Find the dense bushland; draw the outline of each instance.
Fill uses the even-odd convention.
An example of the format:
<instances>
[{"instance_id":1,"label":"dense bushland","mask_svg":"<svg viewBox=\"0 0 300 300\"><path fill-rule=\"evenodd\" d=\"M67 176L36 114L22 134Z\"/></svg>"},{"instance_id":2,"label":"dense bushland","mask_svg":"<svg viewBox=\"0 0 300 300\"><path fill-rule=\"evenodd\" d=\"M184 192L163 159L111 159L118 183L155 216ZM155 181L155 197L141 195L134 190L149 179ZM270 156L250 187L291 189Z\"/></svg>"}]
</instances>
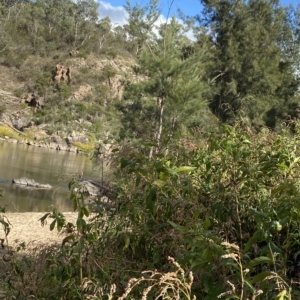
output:
<instances>
[{"instance_id":1,"label":"dense bushland","mask_svg":"<svg viewBox=\"0 0 300 300\"><path fill-rule=\"evenodd\" d=\"M46 215L41 221L51 218L50 229L65 232L66 236L61 246L40 249L30 257L24 256L22 260L13 260L10 281L11 293L19 299L27 299L31 296L40 299L105 299L110 291L119 296L123 293L127 283L130 282L130 292L126 299L141 299L143 293L149 292L147 299L154 299L160 292L161 285L154 283L171 278L166 284L164 300L169 298L172 292L171 286L176 286L181 299L191 299L192 295L199 299L288 299L299 296L298 278L299 274L298 251L299 211L299 141L296 135L290 135L290 127L284 127L279 135L264 129L257 135L239 126L220 125L217 131L210 133L197 133L189 139L175 141L149 159L149 144L142 145L139 149L128 146L120 149L114 160L121 162L116 167L116 177L115 196L105 205L100 201L93 207L86 206L84 194L75 189L76 179L70 184L71 199L78 214L77 224L66 224L63 214L56 210ZM187 287L192 282L190 297L182 292L181 287ZM169 256L176 260L175 266L168 261ZM297 134L299 124L295 123L293 129Z\"/></svg>"}]
</instances>

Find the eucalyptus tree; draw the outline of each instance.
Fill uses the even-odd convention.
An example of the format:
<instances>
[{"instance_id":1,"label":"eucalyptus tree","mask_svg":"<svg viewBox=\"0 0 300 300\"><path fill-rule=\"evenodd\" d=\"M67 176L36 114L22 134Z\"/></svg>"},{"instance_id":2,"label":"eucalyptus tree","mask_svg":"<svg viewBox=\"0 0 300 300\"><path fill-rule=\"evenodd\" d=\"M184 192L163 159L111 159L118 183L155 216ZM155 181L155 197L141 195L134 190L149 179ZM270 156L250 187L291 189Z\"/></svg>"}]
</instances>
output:
<instances>
[{"instance_id":1,"label":"eucalyptus tree","mask_svg":"<svg viewBox=\"0 0 300 300\"><path fill-rule=\"evenodd\" d=\"M98 51L101 51L108 41L113 39L113 33L112 31L113 27L111 21L109 17L108 17L101 19L97 24L96 26L97 30L96 29L97 41L97 45Z\"/></svg>"},{"instance_id":2,"label":"eucalyptus tree","mask_svg":"<svg viewBox=\"0 0 300 300\"><path fill-rule=\"evenodd\" d=\"M98 5L96 1L92 0L78 0L72 8L73 20L73 28L74 32L73 43L74 46L83 45L91 36L95 31L95 26L98 19Z\"/></svg>"},{"instance_id":3,"label":"eucalyptus tree","mask_svg":"<svg viewBox=\"0 0 300 300\"><path fill-rule=\"evenodd\" d=\"M126 4L124 7L128 15L127 20L127 24L123 25L129 37L129 40L136 55L140 53L143 47L148 44L151 38L153 38L153 31L155 23L158 19L160 15L160 11L158 5L160 0L151 0L144 6L137 3L134 5L132 5L130 0L126 0Z\"/></svg>"}]
</instances>

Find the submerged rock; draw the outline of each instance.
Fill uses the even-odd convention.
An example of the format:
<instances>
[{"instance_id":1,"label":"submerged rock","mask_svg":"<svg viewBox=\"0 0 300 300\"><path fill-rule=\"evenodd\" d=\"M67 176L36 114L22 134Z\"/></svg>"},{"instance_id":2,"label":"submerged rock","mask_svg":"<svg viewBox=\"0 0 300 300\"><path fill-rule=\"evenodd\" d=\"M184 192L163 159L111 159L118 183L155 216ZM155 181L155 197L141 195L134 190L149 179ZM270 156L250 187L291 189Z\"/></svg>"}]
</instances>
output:
<instances>
[{"instance_id":1,"label":"submerged rock","mask_svg":"<svg viewBox=\"0 0 300 300\"><path fill-rule=\"evenodd\" d=\"M29 179L25 177L24 177L17 179L13 179L12 182L14 184L20 185L20 186L36 188L47 189L51 189L52 187L51 185L47 184L43 184L35 182L33 179Z\"/></svg>"}]
</instances>

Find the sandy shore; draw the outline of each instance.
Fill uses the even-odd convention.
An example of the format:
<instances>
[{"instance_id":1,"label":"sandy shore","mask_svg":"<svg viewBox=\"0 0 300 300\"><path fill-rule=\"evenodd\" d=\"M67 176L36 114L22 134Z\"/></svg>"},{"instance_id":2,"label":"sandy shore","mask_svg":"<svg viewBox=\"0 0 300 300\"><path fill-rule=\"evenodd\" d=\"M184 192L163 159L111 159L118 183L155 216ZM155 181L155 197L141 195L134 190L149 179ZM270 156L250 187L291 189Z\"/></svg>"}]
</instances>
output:
<instances>
[{"instance_id":1,"label":"sandy shore","mask_svg":"<svg viewBox=\"0 0 300 300\"><path fill-rule=\"evenodd\" d=\"M10 246L14 246L24 242L27 244L30 243L35 243L50 244L63 241L63 236L59 235L56 229L50 232L49 226L52 219L48 219L48 222L46 226L42 227L39 219L46 213L28 212L23 213L6 213L5 215L8 219L11 224L11 230L8 236L8 242ZM67 222L76 222L77 213L71 212L64 213L66 218ZM4 238L4 232L1 225L0 230L0 238Z\"/></svg>"},{"instance_id":2,"label":"sandy shore","mask_svg":"<svg viewBox=\"0 0 300 300\"><path fill-rule=\"evenodd\" d=\"M13 247L15 250L17 246L24 242L26 246L24 254L28 250L32 249L39 245L44 244L52 244L61 242L64 237L63 235L59 235L56 229L50 232L49 226L52 219L49 219L46 226L42 227L39 219L46 213L28 212L23 213L6 213L5 215L8 219L11 224L11 230L8 236L8 245ZM6 286L2 281L4 280L5 276L4 277L5 272L10 270L10 264L5 262L5 258L10 259L7 249L10 249L6 247L3 249L0 248L0 299L8 299L2 289L3 289L2 285ZM67 221L72 222L76 222L77 213L71 212L64 213ZM4 238L4 231L0 223L0 238Z\"/></svg>"}]
</instances>

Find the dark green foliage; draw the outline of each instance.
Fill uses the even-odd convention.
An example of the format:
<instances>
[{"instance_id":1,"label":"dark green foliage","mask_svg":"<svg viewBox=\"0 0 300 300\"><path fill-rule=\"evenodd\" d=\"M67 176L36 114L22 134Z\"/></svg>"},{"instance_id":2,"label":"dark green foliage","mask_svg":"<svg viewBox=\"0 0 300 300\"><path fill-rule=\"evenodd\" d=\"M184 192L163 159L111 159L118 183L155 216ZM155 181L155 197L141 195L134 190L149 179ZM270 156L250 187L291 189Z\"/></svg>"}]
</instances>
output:
<instances>
[{"instance_id":1,"label":"dark green foliage","mask_svg":"<svg viewBox=\"0 0 300 300\"><path fill-rule=\"evenodd\" d=\"M220 1L204 1L203 23L210 29L215 61L209 70L211 78L216 78L216 93L210 105L213 112L223 121L231 122L237 119L242 119L257 128L266 123L274 128L276 124L276 120L281 117L279 113L274 114L275 110L279 112L286 107L289 113L288 105L293 102L299 85L299 81L294 72L299 55L298 46L293 35L293 27L289 21L289 15L286 8L279 5L277 1L244 1L240 0Z\"/></svg>"},{"instance_id":2,"label":"dark green foliage","mask_svg":"<svg viewBox=\"0 0 300 300\"><path fill-rule=\"evenodd\" d=\"M183 128L202 124L205 118L207 105L204 97L210 90L210 83L204 81L205 69L209 56L205 57L206 48L204 47L195 53L182 60L182 48L188 41L184 35L186 28L178 23L174 17L169 25L161 25L160 32L160 37L152 40L151 48L146 48L141 51L138 58L138 66L134 66L133 70L136 76L147 79L134 83L126 82L125 87L124 98L127 102L117 105L123 114L122 122L123 126L120 135L122 139L126 137L139 139L140 138L146 139L157 144L156 151L163 147L162 136L169 140L176 133L181 132Z\"/></svg>"}]
</instances>

